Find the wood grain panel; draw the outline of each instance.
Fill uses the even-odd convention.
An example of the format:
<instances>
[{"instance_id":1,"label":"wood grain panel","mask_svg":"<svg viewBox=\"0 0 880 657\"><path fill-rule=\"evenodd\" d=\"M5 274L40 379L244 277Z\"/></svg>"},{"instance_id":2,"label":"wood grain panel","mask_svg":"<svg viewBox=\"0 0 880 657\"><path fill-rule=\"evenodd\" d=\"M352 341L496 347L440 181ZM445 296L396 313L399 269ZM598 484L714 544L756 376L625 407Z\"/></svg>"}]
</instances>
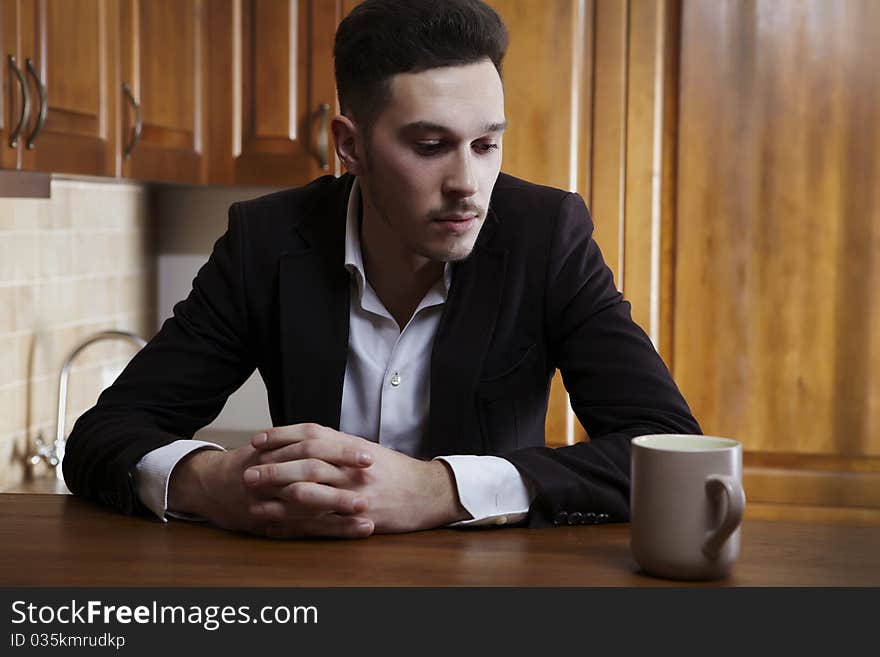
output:
<instances>
[{"instance_id":1,"label":"wood grain panel","mask_svg":"<svg viewBox=\"0 0 880 657\"><path fill-rule=\"evenodd\" d=\"M0 120L0 165L4 168L19 168L21 148L10 146L9 142L10 132L15 129L20 116L23 101L18 81L10 67L9 56L14 56L17 62L21 60L21 53L18 24L19 20L18 4L16 0L0 0L0 55L2 59L0 63Z\"/></svg>"},{"instance_id":2,"label":"wood grain panel","mask_svg":"<svg viewBox=\"0 0 880 657\"><path fill-rule=\"evenodd\" d=\"M141 108L143 131L129 158L122 162L122 175L143 180L182 182L203 182L207 179L206 108L208 83L207 20L207 4L202 0L161 0L147 2L142 0L122 0L120 13L121 55L121 72L117 97L123 108L120 128L123 143L131 142L136 112L122 91L121 84L128 83Z\"/></svg>"},{"instance_id":3,"label":"wood grain panel","mask_svg":"<svg viewBox=\"0 0 880 657\"><path fill-rule=\"evenodd\" d=\"M212 54L209 60L209 108L208 132L211 149L209 161L209 182L213 184L234 184L234 159L241 153L240 78L240 42L236 42L235 35L240 26L241 20L240 5L230 0L221 2L210 2L208 9L208 20L209 48Z\"/></svg>"},{"instance_id":4,"label":"wood grain panel","mask_svg":"<svg viewBox=\"0 0 880 657\"><path fill-rule=\"evenodd\" d=\"M659 296L659 335L656 341L656 347L670 370L674 369L673 328L675 301L676 251L677 211L678 155L679 91L681 32L681 0L667 0L664 5L665 15L663 57L662 91L664 102L662 121L662 165L660 200L661 226L659 279L651 279L657 288Z\"/></svg>"},{"instance_id":5,"label":"wood grain panel","mask_svg":"<svg viewBox=\"0 0 880 657\"><path fill-rule=\"evenodd\" d=\"M662 77L662 59L658 57L659 41L658 27L662 26L662 4L654 0L631 0L628 30L626 129L624 184L624 208L623 243L625 283L621 283L623 293L631 303L633 319L653 338L657 327L651 323L652 291L652 273L654 262L653 243L660 239L658 206L656 233L654 224L655 214L654 202L659 194L659 183L655 191L655 175L659 180L661 161L654 156L661 150L656 119L662 112L662 95L657 95L656 80Z\"/></svg>"},{"instance_id":6,"label":"wood grain panel","mask_svg":"<svg viewBox=\"0 0 880 657\"><path fill-rule=\"evenodd\" d=\"M633 318L648 334L663 356L671 355L669 332L672 303L671 287L674 262L675 199L674 194L676 180L675 155L677 97L678 35L678 3L674 0L632 0L629 5L626 92L625 166L624 171L622 241L625 266L623 293L632 305Z\"/></svg>"},{"instance_id":7,"label":"wood grain panel","mask_svg":"<svg viewBox=\"0 0 880 657\"><path fill-rule=\"evenodd\" d=\"M0 0L0 56L2 56L2 66L0 66L0 137L4 137L11 116L7 117L7 110L9 106L9 99L10 89L7 84L7 79L13 75L9 67L8 59L10 55L17 57L16 30L17 13L14 3L9 0ZM8 144L0 144L8 148Z\"/></svg>"},{"instance_id":8,"label":"wood grain panel","mask_svg":"<svg viewBox=\"0 0 880 657\"><path fill-rule=\"evenodd\" d=\"M143 143L153 145L158 144L170 150L179 150L183 151L192 150L193 144L193 131L190 129L177 129L157 126L153 124L145 124L142 129L141 137L140 138Z\"/></svg>"},{"instance_id":9,"label":"wood grain panel","mask_svg":"<svg viewBox=\"0 0 880 657\"><path fill-rule=\"evenodd\" d=\"M880 83L875 64L880 54L880 4L867 0L840 3L754 0L750 2L687 2L683 5L674 328L675 375L706 431L739 438L751 452L802 454L855 459L880 456L880 294L880 193L876 184L880 167ZM795 465L789 474L776 473L778 484L762 483L760 502L822 504L810 487L796 484L811 480L829 505L876 504L874 479L843 473L811 479L807 471Z\"/></svg>"},{"instance_id":10,"label":"wood grain panel","mask_svg":"<svg viewBox=\"0 0 880 657\"><path fill-rule=\"evenodd\" d=\"M192 131L195 111L195 91L193 82L199 45L197 41L195 12L198 4L190 1L182 2L178 0L138 0L136 4L140 27L139 89L144 123L156 129L167 128L180 131Z\"/></svg>"},{"instance_id":11,"label":"wood grain panel","mask_svg":"<svg viewBox=\"0 0 880 657\"><path fill-rule=\"evenodd\" d=\"M22 167L31 170L113 176L116 172L116 135L113 129L116 107L108 82L115 72L116 34L115 30L116 4L107 0L79 0L72 2L57 0L29 0L19 3L22 56L25 62L30 59L46 91L46 118L41 130L35 133L40 103L37 82L31 74L28 79L33 106L27 132L35 136L30 147L22 150Z\"/></svg>"},{"instance_id":12,"label":"wood grain panel","mask_svg":"<svg viewBox=\"0 0 880 657\"><path fill-rule=\"evenodd\" d=\"M576 160L577 170L574 177L576 182L574 188L581 194L588 206L592 209L592 190L593 186L592 171L593 132L595 128L593 119L594 91L594 53L596 34L596 15L595 0L581 0L579 9L578 30L582 36L575 43L574 62L580 67L580 71L574 70L574 76L579 79L580 90L575 121L578 127Z\"/></svg>"},{"instance_id":13,"label":"wood grain panel","mask_svg":"<svg viewBox=\"0 0 880 657\"><path fill-rule=\"evenodd\" d=\"M102 125L100 113L96 115L81 114L70 110L62 110L60 111L50 112L46 122L46 133L50 132L48 131L81 136L87 136L100 135L102 130Z\"/></svg>"},{"instance_id":14,"label":"wood grain panel","mask_svg":"<svg viewBox=\"0 0 880 657\"><path fill-rule=\"evenodd\" d=\"M830 471L853 473L869 473L880 474L880 458L863 456L850 457L842 456L832 456L821 454L809 454L758 452L744 451L743 460L744 467L765 468L785 468L791 470Z\"/></svg>"},{"instance_id":15,"label":"wood grain panel","mask_svg":"<svg viewBox=\"0 0 880 657\"><path fill-rule=\"evenodd\" d=\"M743 474L744 487L748 494L758 500L772 500L778 504L818 505L880 509L880 473L855 473L824 471L794 470L785 468L769 468L745 467Z\"/></svg>"},{"instance_id":16,"label":"wood grain panel","mask_svg":"<svg viewBox=\"0 0 880 657\"><path fill-rule=\"evenodd\" d=\"M746 521L741 530L741 555L728 579L706 582L681 582L644 576L631 557L629 526L621 523L536 529L514 528L478 531L439 530L373 536L365 540L272 540L210 528L200 523L173 521L163 525L149 518L121 515L69 495L5 494L0 495L0 581L9 586L346 586L531 586L554 587L619 586L877 586L880 582L880 528L873 526L839 526L807 523ZM21 568L22 563L39 557L41 568Z\"/></svg>"},{"instance_id":17,"label":"wood grain panel","mask_svg":"<svg viewBox=\"0 0 880 657\"><path fill-rule=\"evenodd\" d=\"M757 520L832 524L862 526L880 526L880 510L875 509L823 506L811 506L748 502L744 516L747 521Z\"/></svg>"},{"instance_id":18,"label":"wood grain panel","mask_svg":"<svg viewBox=\"0 0 880 657\"><path fill-rule=\"evenodd\" d=\"M251 0L240 5L240 27L237 31L237 37L240 41L241 60L236 64L240 69L241 93L242 151L243 156L261 154L294 154L303 150L303 145L297 141L297 106L308 103L308 65L310 55L307 49L308 35L308 5L291 0Z\"/></svg>"},{"instance_id":19,"label":"wood grain panel","mask_svg":"<svg viewBox=\"0 0 880 657\"><path fill-rule=\"evenodd\" d=\"M97 0L79 0L75 3L50 0L46 5L46 32L55 37L48 40L46 46L46 66L52 73L45 81L49 95L52 100L52 110L62 110L86 116L99 116L102 90L95 88L94 82L100 80L102 76L100 56L101 8ZM81 84L83 80L92 81L93 85Z\"/></svg>"},{"instance_id":20,"label":"wood grain panel","mask_svg":"<svg viewBox=\"0 0 880 657\"><path fill-rule=\"evenodd\" d=\"M215 118L211 136L218 147L213 157L211 179L219 183L300 185L335 168L328 134L328 165L325 171L319 164L319 131L323 129L319 107L325 102L334 111L336 105L332 56L333 35L339 18L337 3L308 0L225 0L211 4L212 51L215 55L212 65L212 109Z\"/></svg>"},{"instance_id":21,"label":"wood grain panel","mask_svg":"<svg viewBox=\"0 0 880 657\"><path fill-rule=\"evenodd\" d=\"M257 102L253 102L253 132L256 137L273 137L285 139L296 139L297 67L290 65L297 48L297 26L302 19L297 16L297 3L293 1L278 1L256 0L251 12L245 12L245 19L252 19L252 24L245 23L244 32L260 38L250 40L251 59L250 64L254 98Z\"/></svg>"},{"instance_id":22,"label":"wood grain panel","mask_svg":"<svg viewBox=\"0 0 880 657\"><path fill-rule=\"evenodd\" d=\"M593 109L593 131L591 208L596 229L595 238L613 272L619 290L623 285L623 237L625 161L626 151L626 105L628 49L628 15L629 3L622 0L595 0L595 22Z\"/></svg>"},{"instance_id":23,"label":"wood grain panel","mask_svg":"<svg viewBox=\"0 0 880 657\"><path fill-rule=\"evenodd\" d=\"M569 0L555 0L539 3L529 0L493 0L487 3L495 8L505 21L509 34L509 48L503 64L506 114L509 126L504 137L503 152L503 171L537 183L567 189L571 188L571 169L570 146L572 141L571 96L574 91L572 52L575 36L572 27L575 16L575 4Z\"/></svg>"}]
</instances>

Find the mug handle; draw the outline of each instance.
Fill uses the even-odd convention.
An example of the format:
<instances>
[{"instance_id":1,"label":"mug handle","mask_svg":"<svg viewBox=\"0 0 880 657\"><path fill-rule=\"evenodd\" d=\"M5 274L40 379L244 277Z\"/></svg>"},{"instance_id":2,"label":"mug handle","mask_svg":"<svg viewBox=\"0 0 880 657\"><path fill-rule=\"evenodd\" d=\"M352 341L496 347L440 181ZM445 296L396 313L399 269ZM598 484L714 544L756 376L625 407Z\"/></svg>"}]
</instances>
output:
<instances>
[{"instance_id":1,"label":"mug handle","mask_svg":"<svg viewBox=\"0 0 880 657\"><path fill-rule=\"evenodd\" d=\"M724 543L740 524L743 516L745 504L745 494L740 482L734 476L715 474L707 477L705 486L707 494L711 497L719 500L722 493L726 496L727 501L725 515L718 527L707 531L702 550L704 555L710 559L716 559Z\"/></svg>"}]
</instances>

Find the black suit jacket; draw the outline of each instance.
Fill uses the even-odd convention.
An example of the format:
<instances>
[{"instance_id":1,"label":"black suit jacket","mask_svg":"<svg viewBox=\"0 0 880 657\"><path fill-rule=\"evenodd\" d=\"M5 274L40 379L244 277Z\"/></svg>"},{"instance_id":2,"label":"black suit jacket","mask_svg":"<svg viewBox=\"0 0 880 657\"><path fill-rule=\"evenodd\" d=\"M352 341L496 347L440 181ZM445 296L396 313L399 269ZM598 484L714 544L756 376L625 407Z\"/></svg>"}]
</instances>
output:
<instances>
[{"instance_id":1,"label":"black suit jacket","mask_svg":"<svg viewBox=\"0 0 880 657\"><path fill-rule=\"evenodd\" d=\"M629 303L622 298L592 236L593 225L581 197L500 174L486 220L470 258L456 264L432 352L429 426L422 455L488 454L505 456L532 483L537 494L529 511L528 525L542 527L576 512L614 521L628 520L630 438L647 433L699 433L699 427L647 336L631 319ZM63 470L70 491L128 512L146 512L134 490L132 474L136 462L148 452L180 438L189 438L218 415L227 399L257 368L265 383L274 426L308 422L339 428L349 326L349 274L344 265L344 238L347 201L353 178L326 176L306 186L231 205L228 228L195 278L191 293L92 408L78 419L68 440ZM545 447L545 420L551 376L559 367L574 410L591 437L588 442L555 449Z\"/></svg>"}]
</instances>

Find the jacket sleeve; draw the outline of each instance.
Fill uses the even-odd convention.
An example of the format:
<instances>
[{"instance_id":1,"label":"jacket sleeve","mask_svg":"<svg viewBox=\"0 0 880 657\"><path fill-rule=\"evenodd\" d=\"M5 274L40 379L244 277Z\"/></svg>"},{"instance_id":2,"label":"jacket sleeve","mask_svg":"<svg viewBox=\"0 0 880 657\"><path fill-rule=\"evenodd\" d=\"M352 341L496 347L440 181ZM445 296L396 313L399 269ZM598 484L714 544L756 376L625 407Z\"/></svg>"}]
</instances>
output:
<instances>
[{"instance_id":1,"label":"jacket sleeve","mask_svg":"<svg viewBox=\"0 0 880 657\"><path fill-rule=\"evenodd\" d=\"M160 330L130 362L115 382L101 394L95 406L79 417L67 441L63 465L65 481L74 494L106 504L126 513L149 513L136 496L132 473L135 465L144 454L181 438L189 438L218 415L228 397L248 378L255 368L254 358L248 347L248 325L244 260L245 228L238 205L230 207L228 230L215 244L209 259L198 272L188 297L174 306L173 316L166 320Z\"/></svg>"},{"instance_id":2,"label":"jacket sleeve","mask_svg":"<svg viewBox=\"0 0 880 657\"><path fill-rule=\"evenodd\" d=\"M630 464L630 442L633 437L653 433L698 433L702 432L664 364L645 332L632 320L630 305L615 288L612 274L592 237L593 225L584 202L576 193L564 197L556 219L548 263L545 317L550 362L560 369L573 409L590 437L586 442L554 449L545 447L526 448L505 455L533 484L537 492L530 508L528 524L533 527L563 522L576 511L590 522L629 520Z\"/></svg>"}]
</instances>

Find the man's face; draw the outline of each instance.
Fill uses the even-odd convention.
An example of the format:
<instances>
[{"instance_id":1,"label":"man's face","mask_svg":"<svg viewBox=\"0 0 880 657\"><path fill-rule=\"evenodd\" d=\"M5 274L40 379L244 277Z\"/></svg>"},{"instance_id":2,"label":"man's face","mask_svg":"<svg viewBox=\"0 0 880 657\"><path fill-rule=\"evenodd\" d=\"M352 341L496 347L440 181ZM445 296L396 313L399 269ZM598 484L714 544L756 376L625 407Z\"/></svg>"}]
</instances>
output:
<instances>
[{"instance_id":1,"label":"man's face","mask_svg":"<svg viewBox=\"0 0 880 657\"><path fill-rule=\"evenodd\" d=\"M431 69L420 73L395 75L391 82L391 99L374 124L365 151L365 168L359 175L365 207L365 223L369 215L379 220L368 230L384 239L386 248L403 256L418 256L434 261L455 261L468 257L484 223L491 193L501 167L501 138L505 125L502 83L492 63L486 60L477 64Z\"/></svg>"}]
</instances>

